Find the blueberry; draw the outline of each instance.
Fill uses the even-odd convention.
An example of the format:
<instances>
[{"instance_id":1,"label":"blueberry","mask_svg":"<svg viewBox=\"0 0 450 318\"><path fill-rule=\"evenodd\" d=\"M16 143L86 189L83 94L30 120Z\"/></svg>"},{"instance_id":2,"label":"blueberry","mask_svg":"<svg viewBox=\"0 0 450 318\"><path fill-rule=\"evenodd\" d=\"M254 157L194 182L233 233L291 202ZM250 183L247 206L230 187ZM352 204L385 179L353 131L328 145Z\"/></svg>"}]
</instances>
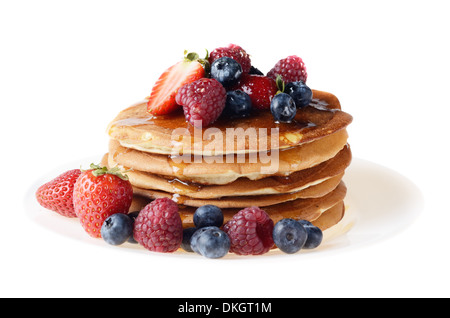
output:
<instances>
[{"instance_id":1,"label":"blueberry","mask_svg":"<svg viewBox=\"0 0 450 318\"><path fill-rule=\"evenodd\" d=\"M223 214L221 209L214 205L205 205L196 209L195 214L194 212L193 220L195 227L200 228L209 226L213 226L220 227L223 223L224 219Z\"/></svg>"},{"instance_id":2,"label":"blueberry","mask_svg":"<svg viewBox=\"0 0 450 318\"><path fill-rule=\"evenodd\" d=\"M290 122L294 119L297 110L296 105L292 97L285 93L279 93L274 96L271 102L270 108L273 115L276 121L286 123Z\"/></svg>"},{"instance_id":3,"label":"blueberry","mask_svg":"<svg viewBox=\"0 0 450 318\"><path fill-rule=\"evenodd\" d=\"M192 251L198 254L200 254L199 249L198 251L197 245L198 239L203 232L207 231L210 227L205 227L197 229L196 230L192 235L190 241L190 243ZM216 227L214 227L218 229L220 228Z\"/></svg>"},{"instance_id":4,"label":"blueberry","mask_svg":"<svg viewBox=\"0 0 450 318\"><path fill-rule=\"evenodd\" d=\"M260 70L253 66L251 66L249 73L249 74L258 75L264 75Z\"/></svg>"},{"instance_id":5,"label":"blueberry","mask_svg":"<svg viewBox=\"0 0 450 318\"><path fill-rule=\"evenodd\" d=\"M139 214L140 211L134 211L132 212L131 212L127 215L131 218L132 222L132 226L134 229L134 224L135 220ZM133 235L130 235L130 236L127 241L128 242L133 244L137 244L138 242L135 240Z\"/></svg>"},{"instance_id":6,"label":"blueberry","mask_svg":"<svg viewBox=\"0 0 450 318\"><path fill-rule=\"evenodd\" d=\"M121 213L117 213L108 217L103 223L101 229L101 236L106 243L113 245L120 245L127 241L133 232L133 222L131 218L126 214Z\"/></svg>"},{"instance_id":7,"label":"blueberry","mask_svg":"<svg viewBox=\"0 0 450 318\"><path fill-rule=\"evenodd\" d=\"M302 249L307 239L307 232L305 228L297 221L293 219L286 218L279 221L275 224L273 231L273 239L277 247L282 251L289 254L295 253Z\"/></svg>"},{"instance_id":8,"label":"blueberry","mask_svg":"<svg viewBox=\"0 0 450 318\"><path fill-rule=\"evenodd\" d=\"M323 233L321 229L315 226L310 222L305 220L299 220L301 221L297 221L306 229L308 236L307 240L305 243L304 248L307 249L313 249L319 246L321 243L323 239Z\"/></svg>"},{"instance_id":9,"label":"blueberry","mask_svg":"<svg viewBox=\"0 0 450 318\"><path fill-rule=\"evenodd\" d=\"M288 94L293 98L297 108L302 108L306 106L311 102L313 93L311 89L303 82L301 81L297 81L299 82L291 82L286 84L284 92Z\"/></svg>"},{"instance_id":10,"label":"blueberry","mask_svg":"<svg viewBox=\"0 0 450 318\"><path fill-rule=\"evenodd\" d=\"M248 94L240 90L231 91L227 92L226 103L223 113L225 117L232 118L241 118L249 116L252 108L251 98Z\"/></svg>"},{"instance_id":11,"label":"blueberry","mask_svg":"<svg viewBox=\"0 0 450 318\"><path fill-rule=\"evenodd\" d=\"M241 77L243 71L241 66L238 62L231 58L226 56L218 59L213 62L211 66L211 77L218 81L226 88L230 87L238 83Z\"/></svg>"},{"instance_id":12,"label":"blueberry","mask_svg":"<svg viewBox=\"0 0 450 318\"><path fill-rule=\"evenodd\" d=\"M193 227L188 227L190 228L185 228L183 231L183 237L181 245L181 248L188 252L194 252L191 247L191 240L192 236L197 230L197 228Z\"/></svg>"},{"instance_id":13,"label":"blueberry","mask_svg":"<svg viewBox=\"0 0 450 318\"><path fill-rule=\"evenodd\" d=\"M200 228L194 233L191 239L191 247L193 251L205 257L210 258L220 258L226 255L229 251L231 242L228 236L225 232L214 226L210 226L208 227Z\"/></svg>"}]
</instances>

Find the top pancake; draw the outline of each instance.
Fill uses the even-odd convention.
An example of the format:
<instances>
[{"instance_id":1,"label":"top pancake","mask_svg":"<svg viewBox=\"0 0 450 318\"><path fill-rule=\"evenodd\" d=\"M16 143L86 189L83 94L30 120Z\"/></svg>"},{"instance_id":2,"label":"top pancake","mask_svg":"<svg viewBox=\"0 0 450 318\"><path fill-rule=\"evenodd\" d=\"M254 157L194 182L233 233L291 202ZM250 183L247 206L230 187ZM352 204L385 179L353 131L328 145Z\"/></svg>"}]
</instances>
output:
<instances>
[{"instance_id":1,"label":"top pancake","mask_svg":"<svg viewBox=\"0 0 450 318\"><path fill-rule=\"evenodd\" d=\"M297 111L295 119L290 123L276 123L270 111L255 111L247 118L231 120L227 118L220 118L210 126L201 129L195 128L185 120L182 108L167 116L154 116L148 113L146 100L131 106L121 112L108 126L108 133L111 139L118 141L121 146L155 154L180 155L222 156L229 154L244 154L295 147L324 137L346 128L352 122L352 116L342 111L338 99L332 94L325 92L313 90L313 100L310 105Z\"/></svg>"}]
</instances>

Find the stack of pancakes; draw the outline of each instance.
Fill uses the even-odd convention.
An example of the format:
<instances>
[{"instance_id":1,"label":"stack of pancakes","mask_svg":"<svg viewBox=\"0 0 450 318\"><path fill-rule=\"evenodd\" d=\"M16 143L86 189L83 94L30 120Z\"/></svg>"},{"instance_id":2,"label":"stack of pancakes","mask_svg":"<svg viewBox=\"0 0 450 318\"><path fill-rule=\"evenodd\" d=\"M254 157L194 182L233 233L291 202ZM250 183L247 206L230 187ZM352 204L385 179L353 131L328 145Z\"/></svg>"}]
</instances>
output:
<instances>
[{"instance_id":1,"label":"stack of pancakes","mask_svg":"<svg viewBox=\"0 0 450 318\"><path fill-rule=\"evenodd\" d=\"M146 100L135 104L121 112L109 125L108 132L110 138L109 149L102 162L109 167L118 166L126 170L134 189L135 204L131 209L137 209L155 198L168 197L178 202L184 227L193 226L193 215L197 207L210 204L220 207L224 213L225 222L244 207L257 206L265 210L275 222L283 218L305 219L325 230L336 224L343 218L345 211L344 199L346 194L346 187L342 181L345 170L350 164L352 155L347 141L348 137L346 127L353 121L350 115L342 111L337 97L329 93L313 90L313 99L309 106L299 110L292 123L275 123L270 111L255 111L250 117L237 119L220 118L209 127L195 128L185 121L182 109L166 116L153 116L147 112Z\"/></svg>"}]
</instances>

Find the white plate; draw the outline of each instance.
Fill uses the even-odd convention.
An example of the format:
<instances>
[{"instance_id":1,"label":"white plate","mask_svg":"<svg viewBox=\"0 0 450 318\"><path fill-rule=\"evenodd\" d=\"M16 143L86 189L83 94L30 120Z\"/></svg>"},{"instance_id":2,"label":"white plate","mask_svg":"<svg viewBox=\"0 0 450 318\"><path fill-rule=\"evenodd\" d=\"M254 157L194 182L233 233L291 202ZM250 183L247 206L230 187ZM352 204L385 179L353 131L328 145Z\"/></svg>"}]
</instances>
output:
<instances>
[{"instance_id":1,"label":"white plate","mask_svg":"<svg viewBox=\"0 0 450 318\"><path fill-rule=\"evenodd\" d=\"M422 193L410 180L390 169L365 160L354 158L344 178L348 191L345 201L347 209L346 217L339 225L338 233L325 231L324 241L320 247L314 250L302 251L301 254L318 255L361 247L387 239L397 234L413 223L422 210L424 205ZM81 166L87 168L91 162L98 163L102 156L97 156L65 165L46 174L32 184L26 193L25 202L25 210L28 217L45 230L52 231L58 234L84 243L110 247L100 239L93 239L84 232L76 218L70 219L45 209L38 204L35 198L35 192L40 185L52 179L64 171ZM116 248L125 248L140 253L151 253L142 247L136 244L126 243ZM171 257L201 257L195 254L181 251L170 254ZM283 254L276 250L265 254L266 257L274 257ZM236 258L249 257L229 254L225 258ZM167 256L168 254L152 253L156 255ZM346 231L350 226L350 230Z\"/></svg>"}]
</instances>

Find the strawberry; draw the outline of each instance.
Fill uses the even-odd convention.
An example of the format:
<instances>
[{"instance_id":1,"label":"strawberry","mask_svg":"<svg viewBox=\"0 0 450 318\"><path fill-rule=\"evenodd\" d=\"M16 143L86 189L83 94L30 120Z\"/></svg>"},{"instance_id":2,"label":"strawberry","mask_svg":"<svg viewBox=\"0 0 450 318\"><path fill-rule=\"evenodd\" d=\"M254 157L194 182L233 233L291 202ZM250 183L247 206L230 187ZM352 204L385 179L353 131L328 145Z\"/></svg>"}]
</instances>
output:
<instances>
[{"instance_id":1,"label":"strawberry","mask_svg":"<svg viewBox=\"0 0 450 318\"><path fill-rule=\"evenodd\" d=\"M259 109L269 109L271 102L272 98L276 95L278 91L278 87L275 80L269 77L259 75L249 74L243 74L240 81L232 90L241 90L249 95L252 103L252 107Z\"/></svg>"},{"instance_id":2,"label":"strawberry","mask_svg":"<svg viewBox=\"0 0 450 318\"><path fill-rule=\"evenodd\" d=\"M205 68L207 71L209 64L207 57L204 60L199 58L198 54L194 53L190 53L185 56L185 58L167 69L159 78L156 82L148 99L147 108L148 112L154 115L165 115L170 113L179 107L175 100L176 95L179 89L183 86L199 79L205 77Z\"/></svg>"},{"instance_id":3,"label":"strawberry","mask_svg":"<svg viewBox=\"0 0 450 318\"><path fill-rule=\"evenodd\" d=\"M81 169L72 169L61 174L52 180L40 186L36 192L36 198L40 205L46 208L66 217L75 218L76 216L73 204L73 191L74 185L81 173Z\"/></svg>"},{"instance_id":4,"label":"strawberry","mask_svg":"<svg viewBox=\"0 0 450 318\"><path fill-rule=\"evenodd\" d=\"M104 221L113 214L118 213L122 213L127 214L131 205L133 194L133 190L127 176L121 173L117 167L113 168L109 170L105 167L101 167L97 165L91 164L91 170L82 171L74 186L73 197L74 210L82 225L86 232L91 236L97 238L101 238L101 228Z\"/></svg>"}]
</instances>

